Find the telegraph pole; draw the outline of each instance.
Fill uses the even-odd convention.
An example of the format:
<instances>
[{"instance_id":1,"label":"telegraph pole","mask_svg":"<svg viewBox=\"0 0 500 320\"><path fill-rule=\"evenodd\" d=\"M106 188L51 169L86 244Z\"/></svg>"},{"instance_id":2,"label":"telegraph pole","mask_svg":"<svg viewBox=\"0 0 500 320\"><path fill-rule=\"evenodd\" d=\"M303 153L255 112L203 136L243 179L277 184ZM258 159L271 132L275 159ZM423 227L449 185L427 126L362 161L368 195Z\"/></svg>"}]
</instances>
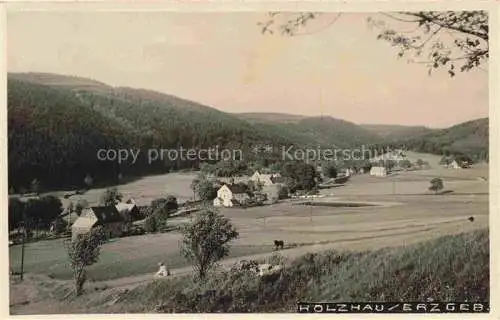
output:
<instances>
[{"instance_id":1,"label":"telegraph pole","mask_svg":"<svg viewBox=\"0 0 500 320\"><path fill-rule=\"evenodd\" d=\"M25 228L25 224L24 220L21 224L22 228L22 246L21 251L22 249L21 256L21 265L20 278L21 282L23 280L24 268L24 261L25 243L25 233L26 235Z\"/></svg>"}]
</instances>

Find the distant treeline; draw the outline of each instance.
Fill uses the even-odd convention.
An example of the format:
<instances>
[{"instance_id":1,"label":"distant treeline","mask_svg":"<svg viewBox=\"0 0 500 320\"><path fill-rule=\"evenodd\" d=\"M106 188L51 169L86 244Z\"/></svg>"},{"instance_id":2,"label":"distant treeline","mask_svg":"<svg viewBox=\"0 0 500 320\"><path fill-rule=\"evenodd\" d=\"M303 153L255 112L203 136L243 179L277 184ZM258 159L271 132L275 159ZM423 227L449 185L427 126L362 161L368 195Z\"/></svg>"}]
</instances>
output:
<instances>
[{"instance_id":1,"label":"distant treeline","mask_svg":"<svg viewBox=\"0 0 500 320\"><path fill-rule=\"evenodd\" d=\"M15 80L8 80L8 139L9 187L16 192L27 190L34 178L41 182L41 188L75 187L83 186L85 177L89 174L95 183L118 183L119 179L133 176L168 172L174 170L199 167L200 162L180 159L148 162L147 149L178 149L178 147L207 149L217 145L221 148L234 149L242 149L250 158L253 145L267 143L272 140L278 143L291 143L281 138L257 132L245 121L236 119L215 110L201 111L181 105L177 107L148 100L131 101L121 97L110 97L89 93L80 93L76 95L71 90L23 82ZM115 161L101 161L96 157L99 149L141 149L137 162L133 164L129 162L119 164Z\"/></svg>"},{"instance_id":2,"label":"distant treeline","mask_svg":"<svg viewBox=\"0 0 500 320\"><path fill-rule=\"evenodd\" d=\"M316 146L348 148L364 145L372 148L402 146L406 149L437 154L463 152L476 159L488 159L488 119L467 122L444 130L435 130L412 139L387 143L376 134L352 123L329 117L306 118L296 123L270 123L250 121L186 100L152 91L123 88L113 88L102 84L89 88L49 85L31 82L32 77L25 81L22 76L8 76L8 156L9 190L14 193L29 191L35 180L39 189L78 188L86 185L85 178L90 176L94 185L116 184L135 177L186 169L199 169L202 163L213 164L217 161L206 162L198 160L164 159L149 163L146 150L177 149L181 148L208 149L217 146L221 149L242 150L245 164L233 162L214 166L218 176L228 176L241 171L241 164L248 171L283 162L279 146ZM136 163L98 160L96 152L101 149L141 149ZM342 164L360 167L366 166L366 159L358 163ZM43 77L61 78L60 83L68 80L55 74ZM265 146L274 146L271 150L265 150ZM256 148L264 147L264 151L258 152Z\"/></svg>"}]
</instances>

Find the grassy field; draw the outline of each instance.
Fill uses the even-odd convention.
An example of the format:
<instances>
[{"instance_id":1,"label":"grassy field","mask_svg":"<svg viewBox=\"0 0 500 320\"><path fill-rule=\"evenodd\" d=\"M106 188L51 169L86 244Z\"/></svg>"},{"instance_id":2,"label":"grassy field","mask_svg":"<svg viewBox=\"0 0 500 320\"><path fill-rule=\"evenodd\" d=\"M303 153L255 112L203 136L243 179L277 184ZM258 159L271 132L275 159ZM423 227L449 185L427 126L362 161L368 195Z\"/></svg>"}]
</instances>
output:
<instances>
[{"instance_id":1,"label":"grassy field","mask_svg":"<svg viewBox=\"0 0 500 320\"><path fill-rule=\"evenodd\" d=\"M67 296L71 289L71 283L30 275L21 283L11 283L11 314L72 313L151 313L159 304L163 312L277 312L295 312L295 302L301 300L338 302L359 301L425 301L430 298L436 301L466 301L489 302L489 235L487 230L477 230L472 232L438 238L409 246L392 247L368 251L322 251L318 253L309 253L289 262L283 272L277 276L258 278L250 274L241 273L237 274L220 271L211 275L205 284L196 283L188 276L158 281L126 291L109 288L89 288L82 297Z\"/></svg>"},{"instance_id":2,"label":"grassy field","mask_svg":"<svg viewBox=\"0 0 500 320\"><path fill-rule=\"evenodd\" d=\"M294 205L291 200L269 206L244 209L232 208L221 209L221 213L230 218L237 228L240 234L231 251L231 257L252 255L272 251L274 239L284 240L286 244L302 247L289 251L294 257L311 251L332 248L362 250L374 249L390 246L406 245L424 240L488 227L488 182L474 178L478 176L488 176L487 166L478 166L465 170L454 170L441 168L409 172L386 178L376 178L366 175L356 176L344 187L322 191L335 194L330 198L323 198L322 201L366 201L379 202L381 206L353 208L316 207ZM184 267L188 264L179 254L180 235L174 231L170 233L122 238L103 246L101 260L89 269L89 277L94 281L115 279L156 272L158 261L164 261L172 268ZM62 240L34 242L26 246L25 263L25 272L49 275L58 279L69 279L71 274ZM189 173L145 178L125 186L121 190L141 195L143 200L159 196L165 185L164 177L176 177L184 182L184 188L188 188ZM446 174L453 178L445 178L445 188L452 189L454 193L443 195L426 194L430 178ZM20 246L14 246L10 248L10 266L17 272L20 262ZM146 181L156 181L148 192ZM171 223L182 223L183 219L172 219ZM476 217L473 224L466 219L470 216Z\"/></svg>"},{"instance_id":3,"label":"grassy field","mask_svg":"<svg viewBox=\"0 0 500 320\"><path fill-rule=\"evenodd\" d=\"M180 172L161 175L147 176L126 184L116 186L123 195L124 199L133 198L138 205L149 205L151 201L167 195L175 195L180 203L188 200L192 200L193 193L190 187L192 180L196 175L196 173L190 172ZM84 199L91 205L99 205L100 197L107 188L94 188L82 195L74 195L67 199L63 198L66 191L49 192L48 194L59 196L65 208L71 202L76 203L79 199Z\"/></svg>"},{"instance_id":4,"label":"grassy field","mask_svg":"<svg viewBox=\"0 0 500 320\"><path fill-rule=\"evenodd\" d=\"M366 252L350 252L328 251L317 254L308 254L292 262L281 277L259 279L246 276L215 275L207 284L197 284L188 279L169 282L158 282L131 292L122 305L129 301L129 312L141 312L153 308L146 303L155 297L155 303L162 302L165 311L175 310L182 312L295 312L295 301L328 301L332 302L379 301L425 301L430 298L434 301L489 301L489 239L487 231L481 230L471 233L449 236L407 247L390 248ZM209 290L215 291L215 296L210 296L209 302L198 297L206 297Z\"/></svg>"},{"instance_id":5,"label":"grassy field","mask_svg":"<svg viewBox=\"0 0 500 320\"><path fill-rule=\"evenodd\" d=\"M180 255L178 247L166 241L164 245L160 243L166 239L165 235L151 235L147 236L125 238L113 243L104 244L99 262L88 268L88 276L90 281L101 281L148 273L152 274L158 270L158 262L167 262L170 268L182 268L190 265L188 261ZM72 273L62 239L28 244L25 248L24 270L28 273L44 274L54 278L63 280L72 278ZM230 257L250 255L272 251L272 246L235 245L231 249ZM10 253L10 264L14 271L20 270L21 254L20 246L15 246Z\"/></svg>"}]
</instances>

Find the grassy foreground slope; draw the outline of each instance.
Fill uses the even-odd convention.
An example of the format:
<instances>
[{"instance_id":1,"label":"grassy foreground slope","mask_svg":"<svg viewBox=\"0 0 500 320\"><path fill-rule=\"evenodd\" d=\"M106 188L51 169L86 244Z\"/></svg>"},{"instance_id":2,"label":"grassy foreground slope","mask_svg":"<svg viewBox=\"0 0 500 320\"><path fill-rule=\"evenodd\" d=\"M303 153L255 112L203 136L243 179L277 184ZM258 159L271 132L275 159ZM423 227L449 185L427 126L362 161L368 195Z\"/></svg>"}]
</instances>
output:
<instances>
[{"instance_id":1,"label":"grassy foreground slope","mask_svg":"<svg viewBox=\"0 0 500 320\"><path fill-rule=\"evenodd\" d=\"M479 301L484 302L489 300L489 237L487 229L469 233L449 236L407 247L389 248L371 252L352 253L330 251L318 254L309 254L290 263L280 275L260 279L248 273L235 273L222 272L214 275L204 284L195 283L188 277L158 282L132 290L124 296L122 302L114 307L121 312L151 312L156 304L161 304L163 312L294 312L296 301L362 302L403 301L425 301L430 298L436 301Z\"/></svg>"}]
</instances>

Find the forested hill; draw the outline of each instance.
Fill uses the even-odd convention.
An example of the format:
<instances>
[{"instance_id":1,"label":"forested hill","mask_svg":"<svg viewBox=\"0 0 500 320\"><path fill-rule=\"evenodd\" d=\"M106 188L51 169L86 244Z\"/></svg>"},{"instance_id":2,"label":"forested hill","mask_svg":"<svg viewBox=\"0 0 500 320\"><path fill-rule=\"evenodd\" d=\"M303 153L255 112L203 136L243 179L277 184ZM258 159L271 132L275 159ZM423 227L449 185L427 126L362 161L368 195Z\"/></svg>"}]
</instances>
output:
<instances>
[{"instance_id":1,"label":"forested hill","mask_svg":"<svg viewBox=\"0 0 500 320\"><path fill-rule=\"evenodd\" d=\"M435 130L424 126L415 126L393 125L364 124L366 125L359 125L363 128L379 136L388 142L414 138L430 133Z\"/></svg>"},{"instance_id":2,"label":"forested hill","mask_svg":"<svg viewBox=\"0 0 500 320\"><path fill-rule=\"evenodd\" d=\"M398 143L404 145L408 148L416 151L437 154L460 154L467 155L478 160L487 160L489 155L489 118L482 118L469 121L444 129L436 129L426 134L412 138L401 140Z\"/></svg>"},{"instance_id":3,"label":"forested hill","mask_svg":"<svg viewBox=\"0 0 500 320\"><path fill-rule=\"evenodd\" d=\"M273 113L244 113L237 116L252 123L259 123L268 125L283 131L292 132L297 137L297 141L306 140L313 140L322 143L332 143L344 147L361 143L365 145L379 148L384 147L403 148L426 153L439 154L460 154L467 155L478 160L487 160L489 144L489 125L488 118L484 118L465 122L443 129L433 129L421 126L386 125L368 124L359 125L330 117L320 117L310 118L296 115Z\"/></svg>"},{"instance_id":4,"label":"forested hill","mask_svg":"<svg viewBox=\"0 0 500 320\"><path fill-rule=\"evenodd\" d=\"M367 130L358 125L348 121L327 116L308 117L296 115L273 113L241 113L235 115L255 125L270 127L272 126L276 132L280 132L290 137L301 144L307 144L315 146L336 147L342 148L357 147L364 145L369 145L383 142L383 138Z\"/></svg>"},{"instance_id":5,"label":"forested hill","mask_svg":"<svg viewBox=\"0 0 500 320\"><path fill-rule=\"evenodd\" d=\"M310 117L276 114L229 114L201 104L158 92L140 89L116 88L97 81L83 78L43 73L8 74L8 135L9 185L17 192L28 188L34 179L40 180L43 188L77 187L82 185L85 177L90 174L96 184L117 183L119 177L128 177L167 172L171 170L196 167L200 164L195 161L156 161L148 164L147 149L211 148L216 146L233 150L240 149L244 152L246 161L266 156L271 162L281 157L278 149L272 154L256 154L252 152L255 146L261 145L286 146L317 146L346 148L363 145L380 145L394 140L350 122L330 117ZM443 147L483 153L488 140L487 118L477 122L466 123L443 130L433 130L429 133L397 141L423 152L441 153ZM136 164L98 161L97 154L98 149L141 149Z\"/></svg>"},{"instance_id":6,"label":"forested hill","mask_svg":"<svg viewBox=\"0 0 500 320\"><path fill-rule=\"evenodd\" d=\"M141 175L197 166L193 161L172 161L165 163L158 161L148 165L146 155L149 148L177 149L181 146L185 148L206 148L215 147L241 150L248 152L253 146L271 143L289 145L294 143L285 137L257 127L226 113L196 103L150 91L125 88L115 88L87 79L46 74L9 74L8 87L9 186L15 189L27 188L33 179L38 179L46 188L77 186L82 184L85 176L90 173L96 183L117 182L119 176ZM96 154L98 149L141 148L139 161L133 165L98 161Z\"/></svg>"}]
</instances>

